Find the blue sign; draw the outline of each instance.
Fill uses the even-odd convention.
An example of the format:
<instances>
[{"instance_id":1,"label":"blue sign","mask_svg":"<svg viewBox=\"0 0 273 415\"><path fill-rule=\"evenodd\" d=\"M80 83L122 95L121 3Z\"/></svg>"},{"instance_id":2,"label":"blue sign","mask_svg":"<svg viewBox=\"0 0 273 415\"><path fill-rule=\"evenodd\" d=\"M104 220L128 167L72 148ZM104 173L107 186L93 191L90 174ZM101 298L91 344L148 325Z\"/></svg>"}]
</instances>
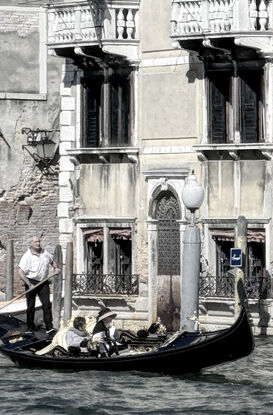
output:
<instances>
[{"instance_id":1,"label":"blue sign","mask_svg":"<svg viewBox=\"0 0 273 415\"><path fill-rule=\"evenodd\" d=\"M233 267L242 267L242 249L238 248L231 248L230 253L230 266Z\"/></svg>"}]
</instances>

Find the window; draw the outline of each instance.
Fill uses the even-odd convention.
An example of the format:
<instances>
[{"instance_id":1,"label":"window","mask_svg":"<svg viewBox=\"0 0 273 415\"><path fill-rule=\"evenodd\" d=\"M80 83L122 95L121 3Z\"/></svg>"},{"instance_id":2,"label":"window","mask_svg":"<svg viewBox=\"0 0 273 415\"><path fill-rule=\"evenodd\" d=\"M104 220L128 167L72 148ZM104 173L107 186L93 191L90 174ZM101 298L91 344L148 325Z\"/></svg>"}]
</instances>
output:
<instances>
[{"instance_id":1,"label":"window","mask_svg":"<svg viewBox=\"0 0 273 415\"><path fill-rule=\"evenodd\" d=\"M112 273L118 275L131 275L132 250L131 233L131 228L118 228L106 227L106 231L102 228L94 228L86 229L84 232L86 247L86 252L87 272L90 274L96 274ZM108 247L107 250L106 257L104 258L105 253L104 248L104 243Z\"/></svg>"},{"instance_id":2,"label":"window","mask_svg":"<svg viewBox=\"0 0 273 415\"><path fill-rule=\"evenodd\" d=\"M108 77L103 76L102 74L90 75L84 78L83 85L83 108L82 135L83 147L90 147L125 146L130 146L130 110L131 100L130 73L122 74L115 73Z\"/></svg>"},{"instance_id":3,"label":"window","mask_svg":"<svg viewBox=\"0 0 273 415\"><path fill-rule=\"evenodd\" d=\"M247 231L246 273L246 286L249 296L256 297L266 297L268 285L266 278L265 265L265 234L264 230L252 229ZM216 272L216 294L221 296L225 292L234 293L234 279L228 272L230 269L230 249L234 247L234 232L232 229L228 230L227 229L223 230L212 230L212 235L215 242L216 250L216 262L215 266Z\"/></svg>"},{"instance_id":4,"label":"window","mask_svg":"<svg viewBox=\"0 0 273 415\"><path fill-rule=\"evenodd\" d=\"M228 66L219 69L213 68L207 65L208 95L208 111L209 139L211 143L221 144L235 141L235 136L239 136L240 142L249 143L256 143L263 140L263 74L262 69L258 68L248 69L238 66L237 70Z\"/></svg>"}]
</instances>

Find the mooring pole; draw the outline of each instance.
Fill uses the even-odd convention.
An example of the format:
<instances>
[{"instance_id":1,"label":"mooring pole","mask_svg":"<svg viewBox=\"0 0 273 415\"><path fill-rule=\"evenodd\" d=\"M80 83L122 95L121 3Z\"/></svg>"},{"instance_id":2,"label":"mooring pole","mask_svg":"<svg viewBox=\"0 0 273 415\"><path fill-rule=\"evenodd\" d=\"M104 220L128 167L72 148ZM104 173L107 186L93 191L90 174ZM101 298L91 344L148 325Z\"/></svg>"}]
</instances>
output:
<instances>
[{"instance_id":1,"label":"mooring pole","mask_svg":"<svg viewBox=\"0 0 273 415\"><path fill-rule=\"evenodd\" d=\"M59 275L53 280L53 325L55 329L59 329L60 325L60 321L62 304L62 271L61 271ZM54 253L54 259L59 268L62 270L62 254L62 250L60 245L56 245Z\"/></svg>"},{"instance_id":2,"label":"mooring pole","mask_svg":"<svg viewBox=\"0 0 273 415\"><path fill-rule=\"evenodd\" d=\"M12 299L13 297L13 290L14 270L14 251L13 240L9 240L7 241L6 260L6 300L8 301Z\"/></svg>"},{"instance_id":3,"label":"mooring pole","mask_svg":"<svg viewBox=\"0 0 273 415\"><path fill-rule=\"evenodd\" d=\"M68 241L67 245L66 254L65 275L65 283L64 304L64 324L67 324L71 317L72 311L72 289L73 267L73 243Z\"/></svg>"},{"instance_id":4,"label":"mooring pole","mask_svg":"<svg viewBox=\"0 0 273 415\"><path fill-rule=\"evenodd\" d=\"M242 268L236 268L234 278L235 276L235 302L234 313L236 319L240 312L240 302L238 293L237 288L239 279L242 279L243 284L245 284L246 270L246 265L247 243L247 222L245 216L239 216L237 220L235 231L235 239L234 244L235 248L240 248L242 251Z\"/></svg>"}]
</instances>

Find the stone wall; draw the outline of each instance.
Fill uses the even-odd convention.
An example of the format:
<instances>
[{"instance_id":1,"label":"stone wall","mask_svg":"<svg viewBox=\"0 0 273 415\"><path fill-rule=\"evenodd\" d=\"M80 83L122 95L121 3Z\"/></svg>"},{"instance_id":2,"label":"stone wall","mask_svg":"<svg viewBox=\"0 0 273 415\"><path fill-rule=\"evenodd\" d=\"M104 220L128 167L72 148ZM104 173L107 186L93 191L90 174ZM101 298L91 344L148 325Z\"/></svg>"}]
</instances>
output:
<instances>
[{"instance_id":1,"label":"stone wall","mask_svg":"<svg viewBox=\"0 0 273 415\"><path fill-rule=\"evenodd\" d=\"M59 196L58 178L59 166L59 153L58 149L59 131L61 65L63 61L48 55L46 47L46 17L44 8L34 7L25 7L18 1L1 1L0 8L0 37L2 56L0 67L1 76L0 85L0 290L5 292L6 280L6 251L7 241L12 239L14 243L14 296L23 291L23 286L17 275L17 267L21 256L29 246L29 241L34 234L41 237L43 247L53 253L55 245L59 243L59 225L57 217L57 208ZM21 132L24 127L34 129L57 130L49 137L57 142L55 157L49 169L45 169L38 165L30 154L35 152L35 147L27 147L27 136Z\"/></svg>"},{"instance_id":2,"label":"stone wall","mask_svg":"<svg viewBox=\"0 0 273 415\"><path fill-rule=\"evenodd\" d=\"M34 235L39 235L42 239L42 245L52 253L56 244L58 244L58 226L57 215L58 193L58 165L52 166L49 173L41 171L32 161L25 159L26 162L21 174L20 181L14 186L9 189L0 200L0 221L1 225L0 232L0 289L5 292L6 276L6 244L9 239L14 240L14 265L15 269L14 290L15 295L22 291L23 286L17 275L17 267L21 256L28 248L30 239Z\"/></svg>"}]
</instances>

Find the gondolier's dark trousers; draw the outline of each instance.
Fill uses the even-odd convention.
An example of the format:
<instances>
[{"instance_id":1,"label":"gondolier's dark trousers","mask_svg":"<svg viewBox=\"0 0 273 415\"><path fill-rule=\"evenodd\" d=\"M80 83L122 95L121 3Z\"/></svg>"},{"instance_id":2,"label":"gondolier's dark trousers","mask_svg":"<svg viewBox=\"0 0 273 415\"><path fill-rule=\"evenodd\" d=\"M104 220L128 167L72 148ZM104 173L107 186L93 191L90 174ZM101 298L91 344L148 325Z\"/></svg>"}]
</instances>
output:
<instances>
[{"instance_id":1,"label":"gondolier's dark trousers","mask_svg":"<svg viewBox=\"0 0 273 415\"><path fill-rule=\"evenodd\" d=\"M34 318L35 312L35 305L36 295L38 295L42 305L44 322L46 326L46 330L49 330L53 328L52 321L52 315L50 299L50 295L49 282L47 281L43 284L42 284L35 289L30 292L26 294L27 304L27 322L28 330L32 331L35 330ZM31 284L35 285L40 282L32 279L28 279L31 283ZM26 291L29 287L25 284Z\"/></svg>"}]
</instances>

